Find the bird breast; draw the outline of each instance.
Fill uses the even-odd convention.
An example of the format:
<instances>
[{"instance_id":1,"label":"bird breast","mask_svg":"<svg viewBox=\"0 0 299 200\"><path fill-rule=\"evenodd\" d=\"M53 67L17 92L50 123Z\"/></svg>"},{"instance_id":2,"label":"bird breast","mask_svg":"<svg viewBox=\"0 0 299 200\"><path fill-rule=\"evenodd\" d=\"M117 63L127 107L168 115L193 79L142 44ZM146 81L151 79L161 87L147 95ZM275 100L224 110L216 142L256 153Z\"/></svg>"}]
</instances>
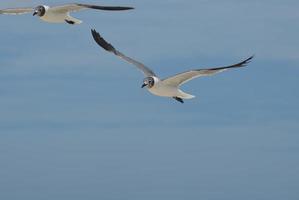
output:
<instances>
[{"instance_id":1,"label":"bird breast","mask_svg":"<svg viewBox=\"0 0 299 200\"><path fill-rule=\"evenodd\" d=\"M159 82L155 82L155 84L152 88L148 88L149 91L153 94L159 96L169 97L173 97L177 95L178 93L178 88L164 84L163 83L162 81L157 81Z\"/></svg>"}]
</instances>

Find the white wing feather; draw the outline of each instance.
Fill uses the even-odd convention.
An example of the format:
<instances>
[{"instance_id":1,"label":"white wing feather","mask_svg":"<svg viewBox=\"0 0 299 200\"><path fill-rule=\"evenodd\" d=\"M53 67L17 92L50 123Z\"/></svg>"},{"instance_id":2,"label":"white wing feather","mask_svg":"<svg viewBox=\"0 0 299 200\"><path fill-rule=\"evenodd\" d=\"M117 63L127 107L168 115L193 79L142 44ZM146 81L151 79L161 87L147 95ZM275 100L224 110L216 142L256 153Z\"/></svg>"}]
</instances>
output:
<instances>
[{"instance_id":1,"label":"white wing feather","mask_svg":"<svg viewBox=\"0 0 299 200\"><path fill-rule=\"evenodd\" d=\"M58 6L52 7L51 6L51 10L52 12L61 13L66 13L70 12L79 11L83 9L87 9L86 7L80 6L77 4L67 4L65 5Z\"/></svg>"},{"instance_id":2,"label":"white wing feather","mask_svg":"<svg viewBox=\"0 0 299 200\"><path fill-rule=\"evenodd\" d=\"M0 14L6 14L15 15L26 14L32 12L33 12L34 8L8 8L10 9L6 9L0 10Z\"/></svg>"}]
</instances>

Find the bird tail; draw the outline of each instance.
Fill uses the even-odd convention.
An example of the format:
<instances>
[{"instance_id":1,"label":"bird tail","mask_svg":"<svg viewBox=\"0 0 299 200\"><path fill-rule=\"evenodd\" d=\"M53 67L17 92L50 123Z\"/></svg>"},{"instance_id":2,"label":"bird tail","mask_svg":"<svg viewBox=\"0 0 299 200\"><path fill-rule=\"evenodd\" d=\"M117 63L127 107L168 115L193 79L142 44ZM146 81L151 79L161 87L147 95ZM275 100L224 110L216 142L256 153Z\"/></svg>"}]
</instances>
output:
<instances>
[{"instance_id":1,"label":"bird tail","mask_svg":"<svg viewBox=\"0 0 299 200\"><path fill-rule=\"evenodd\" d=\"M81 24L82 22L82 21L73 17L69 15L68 14L66 21L67 23L74 24Z\"/></svg>"},{"instance_id":2,"label":"bird tail","mask_svg":"<svg viewBox=\"0 0 299 200\"><path fill-rule=\"evenodd\" d=\"M195 96L184 92L180 90L179 89L180 94L177 96L184 99L190 99L195 98Z\"/></svg>"}]
</instances>

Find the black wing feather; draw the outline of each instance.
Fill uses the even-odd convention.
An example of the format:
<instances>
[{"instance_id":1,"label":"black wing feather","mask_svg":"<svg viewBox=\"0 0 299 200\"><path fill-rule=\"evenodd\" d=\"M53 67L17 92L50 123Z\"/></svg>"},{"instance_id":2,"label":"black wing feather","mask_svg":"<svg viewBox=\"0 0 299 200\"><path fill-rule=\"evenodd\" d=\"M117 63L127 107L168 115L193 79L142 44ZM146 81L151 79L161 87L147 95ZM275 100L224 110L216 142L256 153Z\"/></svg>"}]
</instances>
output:
<instances>
[{"instance_id":1,"label":"black wing feather","mask_svg":"<svg viewBox=\"0 0 299 200\"><path fill-rule=\"evenodd\" d=\"M254 55L241 62L233 65L223 67L211 68L207 70L219 70L224 69L235 68L248 66L246 65L249 64L254 57Z\"/></svg>"},{"instance_id":2,"label":"black wing feather","mask_svg":"<svg viewBox=\"0 0 299 200\"><path fill-rule=\"evenodd\" d=\"M112 52L117 55L116 49L109 43L105 41L103 37L99 34L98 34L96 30L92 29L94 30L91 30L92 35L97 44L99 45L107 51Z\"/></svg>"},{"instance_id":3,"label":"black wing feather","mask_svg":"<svg viewBox=\"0 0 299 200\"><path fill-rule=\"evenodd\" d=\"M76 5L81 6L92 9L104 10L111 11L118 11L129 10L134 9L133 7L117 6L100 6L96 5L82 4L78 4Z\"/></svg>"}]
</instances>

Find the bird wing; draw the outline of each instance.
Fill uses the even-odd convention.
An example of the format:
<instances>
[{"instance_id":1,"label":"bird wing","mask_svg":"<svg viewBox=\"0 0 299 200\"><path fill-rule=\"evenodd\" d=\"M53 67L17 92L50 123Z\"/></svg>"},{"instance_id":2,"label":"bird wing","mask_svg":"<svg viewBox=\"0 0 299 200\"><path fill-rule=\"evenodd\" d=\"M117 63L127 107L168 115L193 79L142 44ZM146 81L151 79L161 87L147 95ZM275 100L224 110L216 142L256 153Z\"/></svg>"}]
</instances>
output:
<instances>
[{"instance_id":1,"label":"bird wing","mask_svg":"<svg viewBox=\"0 0 299 200\"><path fill-rule=\"evenodd\" d=\"M204 76L210 76L224 71L231 68L235 68L244 67L250 62L253 57L253 55L245 60L239 63L233 65L222 67L218 67L207 69L200 69L192 70L178 74L174 76L167 78L163 80L163 83L174 86L179 86L193 79Z\"/></svg>"},{"instance_id":2,"label":"bird wing","mask_svg":"<svg viewBox=\"0 0 299 200\"><path fill-rule=\"evenodd\" d=\"M131 64L135 65L137 68L143 72L145 76L156 76L154 72L143 64L129 57L128 57L114 48L111 44L104 40L98 32L95 30L90 31L92 32L93 37L97 44L107 51L113 53L117 56Z\"/></svg>"},{"instance_id":3,"label":"bird wing","mask_svg":"<svg viewBox=\"0 0 299 200\"><path fill-rule=\"evenodd\" d=\"M13 15L24 14L29 13L34 11L34 8L8 8L10 9L6 9L0 10L0 14L9 14Z\"/></svg>"},{"instance_id":4,"label":"bird wing","mask_svg":"<svg viewBox=\"0 0 299 200\"><path fill-rule=\"evenodd\" d=\"M83 9L96 9L100 10L115 11L128 10L133 9L135 8L130 7L112 6L102 6L87 4L82 4L75 3L71 4L67 4L59 6L56 6L51 8L53 12L61 13L65 13L70 12L79 11Z\"/></svg>"}]
</instances>

